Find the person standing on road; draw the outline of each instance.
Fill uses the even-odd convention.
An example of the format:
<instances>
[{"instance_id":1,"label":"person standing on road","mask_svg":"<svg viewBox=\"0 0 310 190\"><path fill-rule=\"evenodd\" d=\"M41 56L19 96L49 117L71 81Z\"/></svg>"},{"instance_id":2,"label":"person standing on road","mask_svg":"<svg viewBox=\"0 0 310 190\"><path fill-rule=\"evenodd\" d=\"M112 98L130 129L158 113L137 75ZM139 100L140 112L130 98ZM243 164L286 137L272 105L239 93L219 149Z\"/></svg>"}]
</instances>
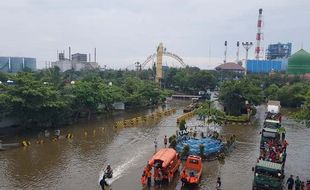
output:
<instances>
[{"instance_id":1,"label":"person standing on road","mask_svg":"<svg viewBox=\"0 0 310 190\"><path fill-rule=\"evenodd\" d=\"M295 182L295 190L300 190L301 186L301 179L300 181L299 176L297 176Z\"/></svg>"},{"instance_id":2,"label":"person standing on road","mask_svg":"<svg viewBox=\"0 0 310 190\"><path fill-rule=\"evenodd\" d=\"M165 134L164 141L164 145L166 149L168 141L168 140L166 135Z\"/></svg>"},{"instance_id":3,"label":"person standing on road","mask_svg":"<svg viewBox=\"0 0 310 190\"><path fill-rule=\"evenodd\" d=\"M157 152L157 148L158 144L156 137L154 141L155 152Z\"/></svg>"},{"instance_id":4,"label":"person standing on road","mask_svg":"<svg viewBox=\"0 0 310 190\"><path fill-rule=\"evenodd\" d=\"M220 190L221 188L221 178L219 177L218 176L216 186L216 190Z\"/></svg>"},{"instance_id":5,"label":"person standing on road","mask_svg":"<svg viewBox=\"0 0 310 190\"><path fill-rule=\"evenodd\" d=\"M292 190L294 185L294 182L293 175L290 175L290 178L288 178L286 183L288 188L288 190Z\"/></svg>"}]
</instances>

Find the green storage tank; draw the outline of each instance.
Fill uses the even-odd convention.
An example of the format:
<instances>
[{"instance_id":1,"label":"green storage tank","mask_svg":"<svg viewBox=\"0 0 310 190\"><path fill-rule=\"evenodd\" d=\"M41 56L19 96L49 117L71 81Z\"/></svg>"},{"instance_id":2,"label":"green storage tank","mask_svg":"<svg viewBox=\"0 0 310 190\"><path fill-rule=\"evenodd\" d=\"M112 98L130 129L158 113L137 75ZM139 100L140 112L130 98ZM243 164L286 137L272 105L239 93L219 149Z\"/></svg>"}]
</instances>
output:
<instances>
[{"instance_id":1,"label":"green storage tank","mask_svg":"<svg viewBox=\"0 0 310 190\"><path fill-rule=\"evenodd\" d=\"M303 75L309 73L310 73L310 54L304 50L302 49L301 49L290 57L288 61L288 74L295 75Z\"/></svg>"}]
</instances>

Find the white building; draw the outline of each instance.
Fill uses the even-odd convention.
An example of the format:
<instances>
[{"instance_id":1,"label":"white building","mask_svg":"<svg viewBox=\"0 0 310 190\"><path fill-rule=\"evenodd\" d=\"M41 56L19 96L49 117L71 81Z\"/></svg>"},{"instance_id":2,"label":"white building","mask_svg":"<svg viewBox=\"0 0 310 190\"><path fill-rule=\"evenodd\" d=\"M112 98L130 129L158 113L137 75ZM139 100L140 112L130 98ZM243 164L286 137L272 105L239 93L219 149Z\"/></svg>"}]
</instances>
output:
<instances>
[{"instance_id":1,"label":"white building","mask_svg":"<svg viewBox=\"0 0 310 190\"><path fill-rule=\"evenodd\" d=\"M73 70L77 71L84 70L90 70L99 68L99 64L96 62L91 62L79 61L76 59L72 60L64 58L64 57L63 53L60 53L58 57L58 61L52 62L51 65L53 67L57 66L58 67L59 67L62 72L73 69Z\"/></svg>"}]
</instances>

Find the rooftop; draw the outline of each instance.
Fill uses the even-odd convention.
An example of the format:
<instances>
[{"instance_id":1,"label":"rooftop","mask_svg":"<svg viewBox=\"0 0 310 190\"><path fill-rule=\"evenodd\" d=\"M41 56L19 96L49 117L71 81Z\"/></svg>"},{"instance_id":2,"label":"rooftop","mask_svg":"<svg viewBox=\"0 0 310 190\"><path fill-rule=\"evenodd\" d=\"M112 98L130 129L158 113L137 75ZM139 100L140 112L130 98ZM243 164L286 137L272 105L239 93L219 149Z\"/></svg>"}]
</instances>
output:
<instances>
[{"instance_id":1,"label":"rooftop","mask_svg":"<svg viewBox=\"0 0 310 190\"><path fill-rule=\"evenodd\" d=\"M217 70L229 70L240 71L244 71L245 69L240 65L233 62L227 62L229 63L225 63L220 65L215 68Z\"/></svg>"}]
</instances>

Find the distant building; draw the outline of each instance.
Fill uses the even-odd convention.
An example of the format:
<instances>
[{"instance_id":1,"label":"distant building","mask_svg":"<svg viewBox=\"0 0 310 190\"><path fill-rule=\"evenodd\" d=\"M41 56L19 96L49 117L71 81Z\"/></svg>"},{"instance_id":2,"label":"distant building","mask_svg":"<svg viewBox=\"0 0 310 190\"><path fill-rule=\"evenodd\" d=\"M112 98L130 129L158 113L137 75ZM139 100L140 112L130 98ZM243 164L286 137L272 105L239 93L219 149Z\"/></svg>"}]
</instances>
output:
<instances>
[{"instance_id":1,"label":"distant building","mask_svg":"<svg viewBox=\"0 0 310 190\"><path fill-rule=\"evenodd\" d=\"M37 70L36 69L36 60L35 58L21 57L0 57L0 71L2 72L15 73L23 71L25 69L29 69L33 71Z\"/></svg>"},{"instance_id":2,"label":"distant building","mask_svg":"<svg viewBox=\"0 0 310 190\"><path fill-rule=\"evenodd\" d=\"M72 56L72 61L83 62L87 62L87 54L83 54L78 53L74 54Z\"/></svg>"},{"instance_id":3,"label":"distant building","mask_svg":"<svg viewBox=\"0 0 310 190\"><path fill-rule=\"evenodd\" d=\"M286 59L290 57L291 55L292 43L288 43L284 44L282 43L278 43L276 44L271 44L269 45L267 50L266 51L266 59L269 60L282 59Z\"/></svg>"},{"instance_id":4,"label":"distant building","mask_svg":"<svg viewBox=\"0 0 310 190\"><path fill-rule=\"evenodd\" d=\"M288 74L295 75L303 75L309 73L310 73L310 54L304 50L302 49L301 49L290 57L288 61Z\"/></svg>"},{"instance_id":5,"label":"distant building","mask_svg":"<svg viewBox=\"0 0 310 190\"><path fill-rule=\"evenodd\" d=\"M69 70L73 70L77 71L84 70L90 70L94 69L99 68L99 64L96 62L87 62L87 54L83 54L77 53L72 55L72 60L65 58L64 53L59 53L58 56L58 61L52 62L51 65L53 67L57 66L58 67L59 67L62 72Z\"/></svg>"},{"instance_id":6,"label":"distant building","mask_svg":"<svg viewBox=\"0 0 310 190\"><path fill-rule=\"evenodd\" d=\"M220 65L215 68L218 71L224 71L231 72L240 73L244 73L245 69L240 65L233 62L227 62L229 63L225 63Z\"/></svg>"},{"instance_id":7,"label":"distant building","mask_svg":"<svg viewBox=\"0 0 310 190\"><path fill-rule=\"evenodd\" d=\"M266 73L275 72L279 72L283 71L282 68L282 61L272 60L248 60L246 64L247 64L247 71L250 73Z\"/></svg>"}]
</instances>

